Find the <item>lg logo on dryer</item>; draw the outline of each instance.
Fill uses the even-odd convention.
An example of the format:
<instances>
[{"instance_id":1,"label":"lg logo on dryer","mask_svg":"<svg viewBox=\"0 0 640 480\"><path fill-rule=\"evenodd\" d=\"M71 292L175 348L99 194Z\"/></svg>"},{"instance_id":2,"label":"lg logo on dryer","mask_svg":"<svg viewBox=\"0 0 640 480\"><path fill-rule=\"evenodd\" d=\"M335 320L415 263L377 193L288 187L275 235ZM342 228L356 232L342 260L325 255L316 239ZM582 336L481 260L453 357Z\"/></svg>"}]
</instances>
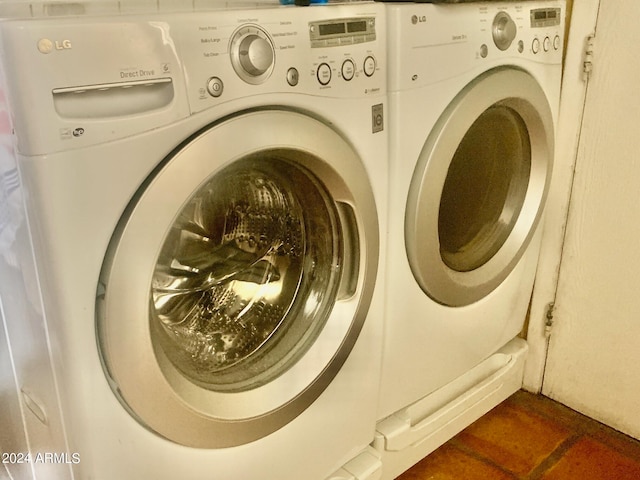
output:
<instances>
[{"instance_id":1,"label":"lg logo on dryer","mask_svg":"<svg viewBox=\"0 0 640 480\"><path fill-rule=\"evenodd\" d=\"M422 15L420 16L416 15L412 15L411 19L411 23L414 25L418 24L419 23L425 23L427 20L426 16Z\"/></svg>"},{"instance_id":2,"label":"lg logo on dryer","mask_svg":"<svg viewBox=\"0 0 640 480\"><path fill-rule=\"evenodd\" d=\"M44 54L48 54L55 50L68 50L72 48L71 41L67 39L63 40L52 40L45 38L41 38L37 43L38 51Z\"/></svg>"}]
</instances>

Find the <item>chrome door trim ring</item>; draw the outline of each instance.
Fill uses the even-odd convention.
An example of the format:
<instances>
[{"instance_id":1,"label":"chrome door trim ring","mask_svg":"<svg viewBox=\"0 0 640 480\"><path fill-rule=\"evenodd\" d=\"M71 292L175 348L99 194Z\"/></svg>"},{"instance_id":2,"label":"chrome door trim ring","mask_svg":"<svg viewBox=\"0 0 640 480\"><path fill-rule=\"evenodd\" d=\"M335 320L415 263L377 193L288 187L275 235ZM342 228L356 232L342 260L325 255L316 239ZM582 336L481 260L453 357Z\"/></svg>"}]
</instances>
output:
<instances>
[{"instance_id":1,"label":"chrome door trim ring","mask_svg":"<svg viewBox=\"0 0 640 480\"><path fill-rule=\"evenodd\" d=\"M97 326L103 363L112 388L123 404L143 425L160 435L179 444L201 448L219 448L241 445L263 437L285 425L310 406L336 376L357 340L369 307L376 277L379 251L378 222L374 197L364 165L349 142L326 124L305 114L287 110L259 110L237 115L213 125L177 151L146 185L115 233L103 266L97 297ZM213 392L186 380L153 348L148 319L149 288L157 256L167 230L184 203L202 182L235 160L264 149L290 149L296 161L324 182L334 200L348 204L353 208L360 233L360 274L355 295L336 303L323 331L307 353L283 375L253 390L236 393ZM242 141L234 141L234 137L249 131L253 134L243 136ZM204 151L214 152L205 158L197 154Z\"/></svg>"},{"instance_id":2,"label":"chrome door trim ring","mask_svg":"<svg viewBox=\"0 0 640 480\"><path fill-rule=\"evenodd\" d=\"M468 305L482 299L492 291L509 275L525 252L540 220L548 191L552 171L554 144L554 124L547 98L539 84L530 74L515 68L498 68L481 75L463 89L444 112L429 135L418 159L408 194L405 222L405 237L407 254L413 275L424 292L439 303L455 307ZM487 109L495 104L509 106L522 117L528 129L531 145L531 171L526 194L520 215L504 244L490 260L474 270L463 272L454 270L445 265L441 257L438 224L440 199L450 163L457 148L470 126Z\"/></svg>"}]
</instances>

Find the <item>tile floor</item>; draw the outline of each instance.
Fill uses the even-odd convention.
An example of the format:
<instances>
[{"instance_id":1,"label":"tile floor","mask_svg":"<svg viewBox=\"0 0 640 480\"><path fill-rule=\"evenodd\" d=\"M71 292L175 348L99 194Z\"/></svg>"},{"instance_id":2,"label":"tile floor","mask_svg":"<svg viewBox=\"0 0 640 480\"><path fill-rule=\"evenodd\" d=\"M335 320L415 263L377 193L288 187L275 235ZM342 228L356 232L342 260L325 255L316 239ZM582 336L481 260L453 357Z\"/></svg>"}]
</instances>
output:
<instances>
[{"instance_id":1,"label":"tile floor","mask_svg":"<svg viewBox=\"0 0 640 480\"><path fill-rule=\"evenodd\" d=\"M520 391L500 405L399 477L398 480L640 480L640 442L632 439L547 398Z\"/></svg>"}]
</instances>

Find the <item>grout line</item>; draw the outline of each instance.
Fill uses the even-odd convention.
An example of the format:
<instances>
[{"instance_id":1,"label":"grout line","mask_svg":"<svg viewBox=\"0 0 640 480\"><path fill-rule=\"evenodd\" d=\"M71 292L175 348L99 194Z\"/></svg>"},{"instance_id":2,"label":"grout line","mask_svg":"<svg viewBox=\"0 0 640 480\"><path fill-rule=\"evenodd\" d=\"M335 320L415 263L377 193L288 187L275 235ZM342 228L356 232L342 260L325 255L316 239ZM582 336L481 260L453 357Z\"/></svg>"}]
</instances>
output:
<instances>
[{"instance_id":1,"label":"grout line","mask_svg":"<svg viewBox=\"0 0 640 480\"><path fill-rule=\"evenodd\" d=\"M640 465L640 442L633 438L601 423L547 397L540 395L535 395L524 392L518 392L503 403L532 414L552 423L566 432L566 438L557 445L542 461L526 474L520 475L509 470L492 459L485 456L455 436L446 443L466 457L501 472L508 478L514 480L541 480L556 466L577 443L585 439L590 439L597 442L636 463Z\"/></svg>"},{"instance_id":2,"label":"grout line","mask_svg":"<svg viewBox=\"0 0 640 480\"><path fill-rule=\"evenodd\" d=\"M532 412L574 433L584 435L604 445L622 455L640 464L640 441L628 435L572 409L547 397L528 394L523 397L518 394L507 400L514 405Z\"/></svg>"},{"instance_id":3,"label":"grout line","mask_svg":"<svg viewBox=\"0 0 640 480\"><path fill-rule=\"evenodd\" d=\"M532 470L526 478L526 480L538 480L542 478L544 474L553 468L564 456L584 435L582 433L575 433L566 439L537 466Z\"/></svg>"},{"instance_id":4,"label":"grout line","mask_svg":"<svg viewBox=\"0 0 640 480\"><path fill-rule=\"evenodd\" d=\"M455 448L461 452L465 455L481 462L494 468L500 471L515 480L519 480L518 474L517 475L491 459L486 457L473 449L467 446L463 443L457 440L457 437L453 437L448 443Z\"/></svg>"}]
</instances>

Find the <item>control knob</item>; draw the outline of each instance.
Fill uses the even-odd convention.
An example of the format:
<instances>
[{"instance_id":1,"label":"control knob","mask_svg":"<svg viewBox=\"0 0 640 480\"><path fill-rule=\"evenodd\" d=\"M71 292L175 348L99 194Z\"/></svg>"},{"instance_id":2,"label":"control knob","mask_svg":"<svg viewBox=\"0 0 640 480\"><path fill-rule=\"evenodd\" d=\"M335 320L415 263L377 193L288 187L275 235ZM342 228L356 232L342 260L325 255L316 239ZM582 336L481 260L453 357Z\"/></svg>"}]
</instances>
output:
<instances>
[{"instance_id":1,"label":"control knob","mask_svg":"<svg viewBox=\"0 0 640 480\"><path fill-rule=\"evenodd\" d=\"M270 75L274 67L275 51L270 39L264 30L257 26L253 25L245 25L237 30L233 35L231 40L230 47L231 59L233 67L237 74L245 81L252 84L259 84L266 80Z\"/></svg>"},{"instance_id":2,"label":"control knob","mask_svg":"<svg viewBox=\"0 0 640 480\"><path fill-rule=\"evenodd\" d=\"M246 72L254 76L258 76L264 74L270 68L273 63L274 57L273 50L270 43L263 38L257 35L248 35L241 41L240 46L239 55L240 63Z\"/></svg>"},{"instance_id":3,"label":"control knob","mask_svg":"<svg viewBox=\"0 0 640 480\"><path fill-rule=\"evenodd\" d=\"M492 27L492 32L494 43L501 50L507 50L515 38L517 33L517 27L515 23L507 13L502 11L495 16Z\"/></svg>"}]
</instances>

